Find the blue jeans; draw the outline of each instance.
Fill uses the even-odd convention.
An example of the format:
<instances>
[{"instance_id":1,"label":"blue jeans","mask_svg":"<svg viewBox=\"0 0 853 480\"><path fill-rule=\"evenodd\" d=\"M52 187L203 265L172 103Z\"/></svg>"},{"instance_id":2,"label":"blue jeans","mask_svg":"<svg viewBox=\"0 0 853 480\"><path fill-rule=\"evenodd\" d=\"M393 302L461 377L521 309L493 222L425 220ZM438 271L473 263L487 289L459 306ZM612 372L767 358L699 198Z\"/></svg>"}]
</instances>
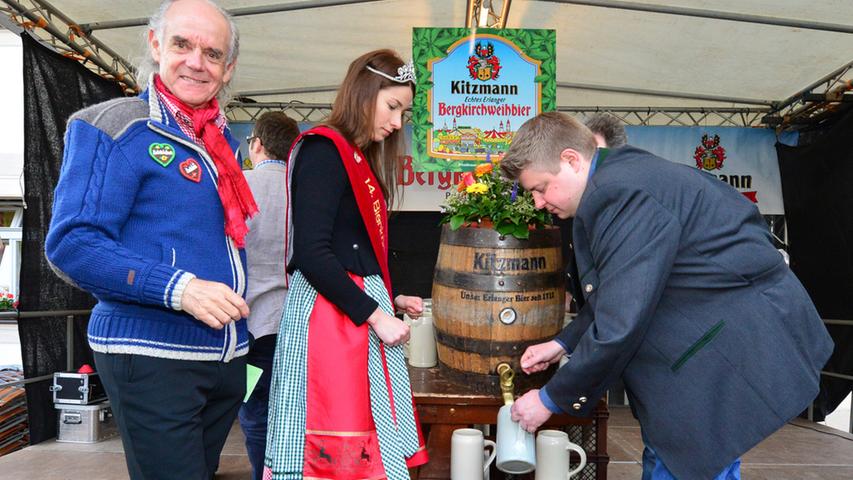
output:
<instances>
[{"instance_id":1,"label":"blue jeans","mask_svg":"<svg viewBox=\"0 0 853 480\"><path fill-rule=\"evenodd\" d=\"M245 437L245 445L252 468L252 480L261 480L263 473L267 431L268 406L272 367L277 335L267 335L255 340L247 357L247 363L264 370L248 401L243 404L239 411L239 421Z\"/></svg>"},{"instance_id":2,"label":"blue jeans","mask_svg":"<svg viewBox=\"0 0 853 480\"><path fill-rule=\"evenodd\" d=\"M642 480L677 480L675 476L670 472L656 454L643 433L642 436L644 444ZM740 473L740 467L741 461L739 457L712 480L741 480Z\"/></svg>"}]
</instances>

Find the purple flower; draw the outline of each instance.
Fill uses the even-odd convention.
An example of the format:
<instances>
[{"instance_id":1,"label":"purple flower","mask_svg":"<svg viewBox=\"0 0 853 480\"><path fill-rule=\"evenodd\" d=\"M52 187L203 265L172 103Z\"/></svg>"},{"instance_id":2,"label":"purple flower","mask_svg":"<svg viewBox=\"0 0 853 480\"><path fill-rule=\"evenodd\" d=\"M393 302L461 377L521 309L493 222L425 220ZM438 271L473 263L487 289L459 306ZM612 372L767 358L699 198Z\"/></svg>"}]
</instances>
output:
<instances>
[{"instance_id":1,"label":"purple flower","mask_svg":"<svg viewBox=\"0 0 853 480\"><path fill-rule=\"evenodd\" d=\"M511 194L511 198L510 200L513 204L516 200L518 192L518 183L519 182L515 181L512 188Z\"/></svg>"}]
</instances>

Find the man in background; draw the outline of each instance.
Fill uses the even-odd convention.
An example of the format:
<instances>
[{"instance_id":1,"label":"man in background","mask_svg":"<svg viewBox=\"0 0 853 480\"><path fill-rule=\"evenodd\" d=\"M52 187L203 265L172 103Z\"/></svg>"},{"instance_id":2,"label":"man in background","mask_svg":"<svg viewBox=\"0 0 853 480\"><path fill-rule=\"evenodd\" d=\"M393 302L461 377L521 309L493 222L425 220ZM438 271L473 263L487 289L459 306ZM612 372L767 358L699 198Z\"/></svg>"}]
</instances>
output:
<instances>
[{"instance_id":1,"label":"man in background","mask_svg":"<svg viewBox=\"0 0 853 480\"><path fill-rule=\"evenodd\" d=\"M622 121L610 114L604 113L596 113L587 118L584 123L591 131L599 148L618 148L627 145L627 136ZM574 255L574 251L572 239L572 218L560 219L555 216L555 223L560 227L562 238L566 240L563 243L563 253L566 264L567 289L571 295L567 297L567 310L571 301L575 303L575 312L579 311L585 302L580 289L580 282Z\"/></svg>"},{"instance_id":2,"label":"man in background","mask_svg":"<svg viewBox=\"0 0 853 480\"><path fill-rule=\"evenodd\" d=\"M627 137L623 122L618 118L611 114L600 112L592 115L583 122L592 133L598 146L612 149L621 147L627 145Z\"/></svg>"},{"instance_id":3,"label":"man in background","mask_svg":"<svg viewBox=\"0 0 853 480\"><path fill-rule=\"evenodd\" d=\"M268 403L272 366L280 320L287 291L285 254L286 178L286 159L292 143L299 133L297 123L282 112L267 112L262 115L255 124L253 133L247 139L249 156L254 169L244 173L261 212L248 222L250 230L246 237L248 284L246 299L251 312L248 318L248 329L253 340L247 359L248 363L262 370L262 374L249 399L239 410L239 420L245 436L245 444L252 467L252 479L262 480L267 432Z\"/></svg>"}]
</instances>

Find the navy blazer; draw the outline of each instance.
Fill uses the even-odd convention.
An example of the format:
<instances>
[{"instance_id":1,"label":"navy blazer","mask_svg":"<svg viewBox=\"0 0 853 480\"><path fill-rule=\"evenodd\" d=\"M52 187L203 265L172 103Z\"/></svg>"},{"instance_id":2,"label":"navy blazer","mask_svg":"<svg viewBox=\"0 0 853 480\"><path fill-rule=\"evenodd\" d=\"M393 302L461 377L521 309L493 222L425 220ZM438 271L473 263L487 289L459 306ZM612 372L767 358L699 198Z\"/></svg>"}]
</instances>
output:
<instances>
[{"instance_id":1,"label":"navy blazer","mask_svg":"<svg viewBox=\"0 0 853 480\"><path fill-rule=\"evenodd\" d=\"M587 302L576 319L557 336L573 352L570 360L545 387L550 398L567 413L587 416L610 385L622 377L637 417L651 445L672 473L685 480L712 478L726 466L805 409L819 391L819 374L834 346L807 293L772 244L768 228L755 205L722 181L694 168L669 162L645 151L629 146L605 152L583 193L574 222L573 237L581 284Z\"/></svg>"}]
</instances>

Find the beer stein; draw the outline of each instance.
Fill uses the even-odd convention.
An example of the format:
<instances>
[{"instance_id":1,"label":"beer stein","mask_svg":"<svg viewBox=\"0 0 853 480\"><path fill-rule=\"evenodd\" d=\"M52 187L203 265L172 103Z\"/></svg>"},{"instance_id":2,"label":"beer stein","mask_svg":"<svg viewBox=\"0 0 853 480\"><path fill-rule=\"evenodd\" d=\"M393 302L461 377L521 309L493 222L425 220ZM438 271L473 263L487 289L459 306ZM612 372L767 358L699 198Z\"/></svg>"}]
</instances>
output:
<instances>
[{"instance_id":1,"label":"beer stein","mask_svg":"<svg viewBox=\"0 0 853 480\"><path fill-rule=\"evenodd\" d=\"M585 451L580 446L569 441L567 433L559 430L544 430L539 432L536 442L536 466L535 480L570 480L572 476L581 471L587 464ZM571 451L575 451L580 457L580 464L574 469L569 471Z\"/></svg>"},{"instance_id":2,"label":"beer stein","mask_svg":"<svg viewBox=\"0 0 853 480\"><path fill-rule=\"evenodd\" d=\"M497 431L496 440L497 446L496 465L498 469L506 473L515 474L523 474L533 471L536 467L535 439L533 435L522 428L519 424L511 419L511 407L514 401L513 391L514 387L513 383L514 373L508 364L502 363L497 368L500 378L501 388L505 404L499 409L497 421Z\"/></svg>"}]
</instances>

